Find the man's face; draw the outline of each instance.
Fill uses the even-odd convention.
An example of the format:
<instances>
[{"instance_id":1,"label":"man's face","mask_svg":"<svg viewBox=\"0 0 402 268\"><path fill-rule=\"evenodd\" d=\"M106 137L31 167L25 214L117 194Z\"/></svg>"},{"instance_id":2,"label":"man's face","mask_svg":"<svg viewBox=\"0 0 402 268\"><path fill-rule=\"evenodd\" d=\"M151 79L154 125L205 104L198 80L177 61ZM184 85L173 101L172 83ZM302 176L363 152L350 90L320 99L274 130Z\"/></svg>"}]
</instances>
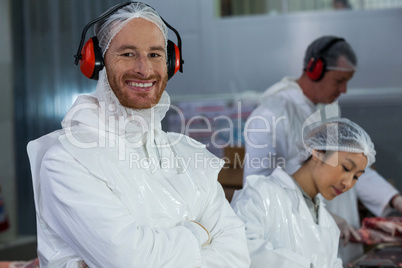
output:
<instances>
[{"instance_id":1,"label":"man's face","mask_svg":"<svg viewBox=\"0 0 402 268\"><path fill-rule=\"evenodd\" d=\"M354 71L328 70L325 74L322 80L316 84L316 94L315 103L321 103L328 104L332 103L343 93L347 93L347 82L354 76ZM342 56L338 61L338 68L344 68L346 69L351 67Z\"/></svg>"},{"instance_id":2,"label":"man's face","mask_svg":"<svg viewBox=\"0 0 402 268\"><path fill-rule=\"evenodd\" d=\"M108 49L105 54L105 65L107 72L109 84L122 105L129 108L138 109L145 109L150 108L158 103L166 86L168 77L167 70L165 48L165 43L163 35L159 28L153 23L147 20L140 18L135 18L125 25L112 40Z\"/></svg>"}]
</instances>

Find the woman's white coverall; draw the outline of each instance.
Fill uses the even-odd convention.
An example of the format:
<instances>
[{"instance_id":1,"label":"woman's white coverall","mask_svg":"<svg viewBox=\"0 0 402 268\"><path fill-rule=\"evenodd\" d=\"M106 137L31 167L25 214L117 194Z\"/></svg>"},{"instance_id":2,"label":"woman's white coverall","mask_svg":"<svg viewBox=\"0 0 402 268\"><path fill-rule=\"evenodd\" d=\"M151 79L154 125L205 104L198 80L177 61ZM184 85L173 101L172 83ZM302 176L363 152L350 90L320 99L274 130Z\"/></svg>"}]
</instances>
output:
<instances>
[{"instance_id":1,"label":"woman's white coverall","mask_svg":"<svg viewBox=\"0 0 402 268\"><path fill-rule=\"evenodd\" d=\"M337 256L339 231L331 215L327 212L323 203L318 208L318 224L315 223L299 188L288 174L278 167L270 176L253 175L248 177L243 189L235 192L231 205L239 217L246 224L246 233L251 262L251 267L300 268L308 268L312 267L319 268L337 268L342 267L342 262Z\"/></svg>"}]
</instances>

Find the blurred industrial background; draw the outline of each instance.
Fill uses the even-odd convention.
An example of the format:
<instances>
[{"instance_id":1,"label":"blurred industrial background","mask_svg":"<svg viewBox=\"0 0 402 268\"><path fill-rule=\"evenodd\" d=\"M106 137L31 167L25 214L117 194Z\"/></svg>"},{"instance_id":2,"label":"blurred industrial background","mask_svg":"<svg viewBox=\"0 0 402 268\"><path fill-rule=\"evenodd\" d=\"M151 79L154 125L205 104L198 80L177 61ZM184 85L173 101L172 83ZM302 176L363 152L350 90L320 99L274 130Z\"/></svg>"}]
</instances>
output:
<instances>
[{"instance_id":1,"label":"blurred industrial background","mask_svg":"<svg viewBox=\"0 0 402 268\"><path fill-rule=\"evenodd\" d=\"M268 87L286 75L299 76L302 71L302 62L305 49L312 40L322 35L336 35L344 37L353 47L358 57L358 70L349 84L349 93L339 99L343 115L357 122L371 135L377 150L376 169L402 191L402 12L402 0L234 0L145 0L168 22L179 31L183 44L184 73L175 75L168 83L167 89L174 103L182 106L189 101L232 103L238 100L258 100L258 96ZM26 149L28 142L60 127L60 122L78 94L93 92L96 82L85 78L73 63L83 27L111 6L124 1L112 0L0 0L0 78L1 84L0 113L0 184L2 188L2 208L8 217L9 227L0 231L0 250L11 244L25 243L27 237L33 240L36 232L35 215L30 169ZM170 38L176 43L174 34L170 33Z\"/></svg>"}]
</instances>

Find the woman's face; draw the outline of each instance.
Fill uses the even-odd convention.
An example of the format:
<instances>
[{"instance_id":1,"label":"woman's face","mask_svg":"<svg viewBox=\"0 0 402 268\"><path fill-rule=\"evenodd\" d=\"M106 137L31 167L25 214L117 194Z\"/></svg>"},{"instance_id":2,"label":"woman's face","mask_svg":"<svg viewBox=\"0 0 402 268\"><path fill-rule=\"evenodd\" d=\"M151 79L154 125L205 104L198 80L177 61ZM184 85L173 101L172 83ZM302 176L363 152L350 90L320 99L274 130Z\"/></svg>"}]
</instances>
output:
<instances>
[{"instance_id":1,"label":"woman's face","mask_svg":"<svg viewBox=\"0 0 402 268\"><path fill-rule=\"evenodd\" d=\"M331 152L324 156L321 153L321 157L316 154L313 154L313 160L317 162L313 171L313 179L315 186L318 191L325 199L330 200L352 188L355 184L360 176L363 174L367 164L367 157L362 153L340 152Z\"/></svg>"}]
</instances>

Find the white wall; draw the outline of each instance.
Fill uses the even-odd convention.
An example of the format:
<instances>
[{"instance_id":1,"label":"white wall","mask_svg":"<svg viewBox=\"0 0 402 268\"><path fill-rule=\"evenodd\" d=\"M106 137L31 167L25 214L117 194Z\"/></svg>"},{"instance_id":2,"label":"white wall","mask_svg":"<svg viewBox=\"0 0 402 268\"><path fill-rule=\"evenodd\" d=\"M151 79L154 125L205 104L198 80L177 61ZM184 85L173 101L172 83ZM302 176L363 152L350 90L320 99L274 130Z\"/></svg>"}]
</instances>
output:
<instances>
[{"instance_id":1,"label":"white wall","mask_svg":"<svg viewBox=\"0 0 402 268\"><path fill-rule=\"evenodd\" d=\"M265 15L236 17L223 19L214 17L214 1L197 0L199 1L175 0L166 1L148 0L149 4L156 8L165 19L180 32L183 42L184 74L178 74L168 82L167 90L171 95L173 100L201 98L232 98L247 91L260 93L286 75L298 77L301 73L304 52L310 42L321 35L336 35L344 37L353 47L358 57L358 70L349 84L348 94L340 100L344 115L359 123L368 131L376 145L378 154L377 168L386 178L392 180L402 192L402 104L402 51L400 47L402 43L402 9L378 10L356 10L294 13L273 16ZM175 42L174 34L169 37Z\"/></svg>"},{"instance_id":2,"label":"white wall","mask_svg":"<svg viewBox=\"0 0 402 268\"><path fill-rule=\"evenodd\" d=\"M1 150L0 159L0 184L2 187L2 192L6 210L10 218L11 228L7 231L0 233L0 241L5 241L13 239L15 237L16 229L16 212L15 173L14 135L13 128L13 108L13 87L12 83L13 79L12 72L12 54L11 39L10 10L10 0L0 0L0 72L1 90L0 107L0 146Z\"/></svg>"},{"instance_id":3,"label":"white wall","mask_svg":"<svg viewBox=\"0 0 402 268\"><path fill-rule=\"evenodd\" d=\"M282 15L267 15L226 18L215 18L214 1L202 1L172 0L168 1L148 0L147 2L157 9L164 18L179 31L183 40L184 75L179 74L168 83L168 89L173 96L227 94L249 90L261 92L284 75L297 76L301 74L304 51L310 42L321 35L338 35L347 39L357 53L360 68L350 83L350 89L359 88L369 89L388 88L402 88L402 54L400 48L402 41L402 31L398 28L402 23L402 9L384 10L356 10L293 13ZM175 41L174 33L169 32L171 40Z\"/></svg>"}]
</instances>

